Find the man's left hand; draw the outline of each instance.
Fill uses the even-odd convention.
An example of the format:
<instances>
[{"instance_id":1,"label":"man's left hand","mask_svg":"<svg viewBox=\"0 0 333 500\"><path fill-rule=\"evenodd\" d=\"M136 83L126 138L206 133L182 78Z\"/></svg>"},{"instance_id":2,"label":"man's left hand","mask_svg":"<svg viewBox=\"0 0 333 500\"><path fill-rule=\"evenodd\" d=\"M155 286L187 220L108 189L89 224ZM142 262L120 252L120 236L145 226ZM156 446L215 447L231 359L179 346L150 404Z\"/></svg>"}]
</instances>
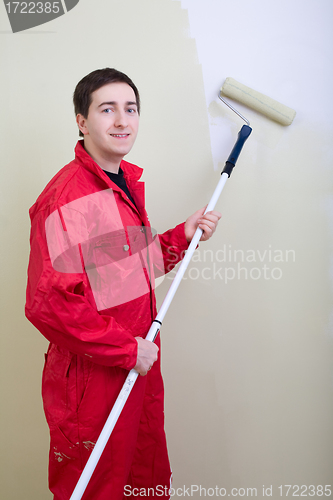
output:
<instances>
[{"instance_id":1,"label":"man's left hand","mask_svg":"<svg viewBox=\"0 0 333 500\"><path fill-rule=\"evenodd\" d=\"M212 236L216 229L218 222L221 217L221 213L216 211L212 211L208 212L204 215L206 208L205 206L204 208L197 211L186 220L185 225L185 234L186 238L189 243L192 239L197 228L199 227L204 231L199 241L206 241Z\"/></svg>"}]
</instances>

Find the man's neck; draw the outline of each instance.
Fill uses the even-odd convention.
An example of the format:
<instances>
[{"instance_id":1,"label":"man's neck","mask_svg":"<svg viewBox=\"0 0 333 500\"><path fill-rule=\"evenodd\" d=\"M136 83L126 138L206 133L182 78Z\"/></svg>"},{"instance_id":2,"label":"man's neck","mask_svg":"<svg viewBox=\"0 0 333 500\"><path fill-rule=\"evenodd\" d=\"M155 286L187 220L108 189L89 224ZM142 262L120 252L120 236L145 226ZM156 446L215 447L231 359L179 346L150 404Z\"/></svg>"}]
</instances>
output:
<instances>
[{"instance_id":1,"label":"man's neck","mask_svg":"<svg viewBox=\"0 0 333 500\"><path fill-rule=\"evenodd\" d=\"M89 155L102 169L103 170L113 173L117 174L119 173L119 169L122 158L121 157L113 160L113 159L103 157L103 156L99 154L95 154L95 152L88 146L84 140L84 147L86 151Z\"/></svg>"}]
</instances>

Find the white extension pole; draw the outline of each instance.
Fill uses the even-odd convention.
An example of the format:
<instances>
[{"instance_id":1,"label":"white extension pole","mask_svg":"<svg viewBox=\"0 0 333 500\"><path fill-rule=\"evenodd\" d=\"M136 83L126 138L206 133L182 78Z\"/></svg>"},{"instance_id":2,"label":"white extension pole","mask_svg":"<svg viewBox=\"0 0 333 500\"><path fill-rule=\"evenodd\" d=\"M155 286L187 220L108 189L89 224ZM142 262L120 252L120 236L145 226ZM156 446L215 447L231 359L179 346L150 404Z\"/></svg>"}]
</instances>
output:
<instances>
[{"instance_id":1,"label":"white extension pole","mask_svg":"<svg viewBox=\"0 0 333 500\"><path fill-rule=\"evenodd\" d=\"M86 488L111 434L138 376L138 372L132 369L129 373L99 437L88 460L77 484L69 500L81 500ZM176 292L201 237L203 231L199 228L197 228L187 251L160 309L147 334L146 340L153 342L159 332L160 326ZM228 175L227 173L222 173L220 180L206 209L205 213L213 210L226 182Z\"/></svg>"},{"instance_id":2,"label":"white extension pole","mask_svg":"<svg viewBox=\"0 0 333 500\"><path fill-rule=\"evenodd\" d=\"M77 484L69 500L81 500L90 479L122 410L132 389L139 374L133 368L129 373L99 437L89 458ZM147 334L146 339L153 342L159 332L160 326L176 292L189 263L197 246L202 234L202 230L197 228L187 251L160 309ZM240 131L235 145L226 163L221 176L210 201L206 208L205 213L213 210L228 178L231 174L242 148L245 142L252 130L248 125L244 125Z\"/></svg>"}]
</instances>

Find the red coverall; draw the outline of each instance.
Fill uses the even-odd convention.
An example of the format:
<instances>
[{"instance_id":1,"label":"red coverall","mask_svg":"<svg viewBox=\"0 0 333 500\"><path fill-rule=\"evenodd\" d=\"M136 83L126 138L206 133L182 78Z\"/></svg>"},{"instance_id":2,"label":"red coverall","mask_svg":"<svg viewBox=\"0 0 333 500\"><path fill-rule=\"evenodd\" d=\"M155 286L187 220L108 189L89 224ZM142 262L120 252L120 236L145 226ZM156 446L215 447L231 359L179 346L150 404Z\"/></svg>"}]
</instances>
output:
<instances>
[{"instance_id":1,"label":"red coverall","mask_svg":"<svg viewBox=\"0 0 333 500\"><path fill-rule=\"evenodd\" d=\"M54 495L54 500L68 500L126 378L128 371L136 365L137 343L134 336L145 336L156 313L153 278L147 279L152 263L142 258L143 252L135 253L135 240L143 225L150 227L144 205L144 182L138 182L143 170L123 160L121 165L130 192L135 202L135 207L123 191L116 186L84 150L83 142L79 141L75 150L75 159L61 170L49 183L30 210L31 223L31 250L28 273L26 316L50 342L43 372L42 391L45 414L50 429L49 486ZM83 497L84 500L120 500L124 498L134 498L146 491L150 498L168 498L171 474L164 431L163 386L159 358L147 375L138 378ZM180 259L188 244L185 237L183 223L158 237L165 268L170 271ZM115 246L112 272L103 276L102 271L109 268L104 261L108 253L97 253L108 243L105 233L114 235ZM140 279L137 265L134 275L130 269L117 276L119 260L123 258L121 251L134 260L141 256ZM111 276L115 276L111 283L102 283ZM142 275L146 279L144 289Z\"/></svg>"}]
</instances>

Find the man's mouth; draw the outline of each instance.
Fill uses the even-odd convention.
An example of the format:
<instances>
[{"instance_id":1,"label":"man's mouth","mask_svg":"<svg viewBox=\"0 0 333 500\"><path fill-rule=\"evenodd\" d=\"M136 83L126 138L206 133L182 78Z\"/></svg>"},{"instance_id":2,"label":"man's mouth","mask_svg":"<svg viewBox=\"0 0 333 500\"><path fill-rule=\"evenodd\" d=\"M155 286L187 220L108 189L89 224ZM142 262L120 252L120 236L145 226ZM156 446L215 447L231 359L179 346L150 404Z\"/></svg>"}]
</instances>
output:
<instances>
[{"instance_id":1,"label":"man's mouth","mask_svg":"<svg viewBox=\"0 0 333 500\"><path fill-rule=\"evenodd\" d=\"M125 138L129 136L129 134L109 134L113 137L120 138Z\"/></svg>"}]
</instances>

